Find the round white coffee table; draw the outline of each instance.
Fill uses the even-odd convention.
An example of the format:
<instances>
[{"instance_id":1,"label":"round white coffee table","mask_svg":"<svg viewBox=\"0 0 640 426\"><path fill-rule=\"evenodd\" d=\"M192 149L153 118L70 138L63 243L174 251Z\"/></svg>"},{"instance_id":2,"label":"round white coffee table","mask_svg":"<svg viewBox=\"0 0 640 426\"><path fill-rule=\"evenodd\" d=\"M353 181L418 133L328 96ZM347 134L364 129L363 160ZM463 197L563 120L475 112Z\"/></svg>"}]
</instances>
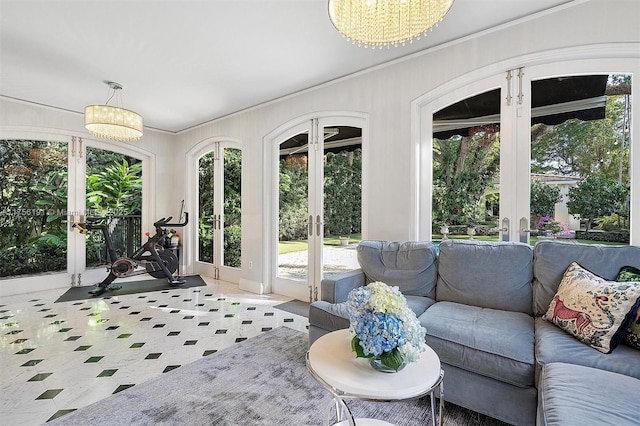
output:
<instances>
[{"instance_id":1,"label":"round white coffee table","mask_svg":"<svg viewBox=\"0 0 640 426\"><path fill-rule=\"evenodd\" d=\"M333 394L334 398L326 413L324 425L329 425L332 411L335 408L338 425L360 426L367 425L390 425L391 423L373 419L354 419L345 401L349 399L388 401L419 398L430 394L433 425L436 426L435 391L439 390L438 424L442 424L443 396L443 381L444 373L437 355L427 344L418 361L409 364L397 373L385 373L374 370L366 358L357 358L351 348L352 334L346 329L329 333L321 337L312 344L306 356L307 367L314 378ZM346 412L346 419L341 419Z\"/></svg>"}]
</instances>

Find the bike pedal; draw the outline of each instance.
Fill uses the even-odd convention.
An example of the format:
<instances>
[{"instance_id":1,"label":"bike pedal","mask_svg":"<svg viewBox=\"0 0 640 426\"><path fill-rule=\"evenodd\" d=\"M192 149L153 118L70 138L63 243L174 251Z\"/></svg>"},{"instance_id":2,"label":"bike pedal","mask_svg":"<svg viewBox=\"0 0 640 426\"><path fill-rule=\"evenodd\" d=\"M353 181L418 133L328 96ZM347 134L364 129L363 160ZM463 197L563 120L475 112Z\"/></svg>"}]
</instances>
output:
<instances>
[{"instance_id":1,"label":"bike pedal","mask_svg":"<svg viewBox=\"0 0 640 426\"><path fill-rule=\"evenodd\" d=\"M88 293L95 296L98 296L106 292L107 289L103 287L97 287L97 288L90 290Z\"/></svg>"}]
</instances>

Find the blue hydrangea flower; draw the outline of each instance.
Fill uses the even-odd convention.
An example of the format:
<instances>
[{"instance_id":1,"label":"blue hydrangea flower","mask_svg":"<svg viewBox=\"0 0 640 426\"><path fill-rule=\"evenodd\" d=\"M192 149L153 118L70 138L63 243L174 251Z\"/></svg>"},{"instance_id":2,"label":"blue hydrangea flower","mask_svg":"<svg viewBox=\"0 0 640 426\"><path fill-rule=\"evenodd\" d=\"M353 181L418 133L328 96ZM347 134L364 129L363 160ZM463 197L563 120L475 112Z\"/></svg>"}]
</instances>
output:
<instances>
[{"instance_id":1,"label":"blue hydrangea flower","mask_svg":"<svg viewBox=\"0 0 640 426\"><path fill-rule=\"evenodd\" d=\"M418 359L423 347L426 331L420 324L414 312L409 309L406 300L397 287L391 287L381 282L374 282L366 286L358 287L350 292L347 302L351 331L357 338L365 356L379 356L383 353L397 349L405 362L412 362Z\"/></svg>"}]
</instances>

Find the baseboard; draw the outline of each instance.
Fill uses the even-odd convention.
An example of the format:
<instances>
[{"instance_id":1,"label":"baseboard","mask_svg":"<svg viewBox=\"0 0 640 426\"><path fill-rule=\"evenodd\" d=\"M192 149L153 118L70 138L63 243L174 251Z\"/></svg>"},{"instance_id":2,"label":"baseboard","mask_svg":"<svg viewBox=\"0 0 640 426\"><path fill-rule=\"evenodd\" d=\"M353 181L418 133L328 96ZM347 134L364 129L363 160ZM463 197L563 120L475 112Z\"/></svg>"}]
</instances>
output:
<instances>
[{"instance_id":1,"label":"baseboard","mask_svg":"<svg viewBox=\"0 0 640 426\"><path fill-rule=\"evenodd\" d=\"M17 278L7 278L0 281L0 297L5 297L23 294L50 290L61 289L67 290L70 286L70 279L66 272L64 273L59 273L43 274L28 276Z\"/></svg>"},{"instance_id":2,"label":"baseboard","mask_svg":"<svg viewBox=\"0 0 640 426\"><path fill-rule=\"evenodd\" d=\"M267 293L266 287L263 283L243 278L240 278L238 285L241 290L247 291L258 294L263 294Z\"/></svg>"}]
</instances>

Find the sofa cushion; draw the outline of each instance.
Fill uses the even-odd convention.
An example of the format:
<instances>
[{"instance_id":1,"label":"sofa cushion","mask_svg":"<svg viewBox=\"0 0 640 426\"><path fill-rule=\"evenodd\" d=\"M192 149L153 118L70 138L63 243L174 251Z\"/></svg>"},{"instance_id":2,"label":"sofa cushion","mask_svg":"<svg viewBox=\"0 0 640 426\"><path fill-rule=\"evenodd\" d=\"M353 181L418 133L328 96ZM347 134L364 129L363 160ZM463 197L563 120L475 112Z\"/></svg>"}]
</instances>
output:
<instances>
[{"instance_id":1,"label":"sofa cushion","mask_svg":"<svg viewBox=\"0 0 640 426\"><path fill-rule=\"evenodd\" d=\"M593 425L598 424L621 425L630 425L638 423L640 386L640 380L620 374L583 366L561 363L546 364L543 370L539 388L538 425Z\"/></svg>"},{"instance_id":2,"label":"sofa cushion","mask_svg":"<svg viewBox=\"0 0 640 426\"><path fill-rule=\"evenodd\" d=\"M626 345L620 345L616 350L609 354L604 354L580 342L557 327L540 317L535 319L535 352L537 365L536 369L537 376L544 365L556 362L572 363L615 372L640 379L640 352Z\"/></svg>"},{"instance_id":3,"label":"sofa cushion","mask_svg":"<svg viewBox=\"0 0 640 426\"><path fill-rule=\"evenodd\" d=\"M584 343L601 352L608 353L615 349L625 336L628 326L634 318L640 302L640 283L607 281L590 272L573 262L567 269L561 281L556 294L543 318L551 322Z\"/></svg>"},{"instance_id":4,"label":"sofa cushion","mask_svg":"<svg viewBox=\"0 0 640 426\"><path fill-rule=\"evenodd\" d=\"M360 286L365 285L366 279L361 269L357 269L333 275L322 279L321 284L321 290L322 300L332 303L340 303L346 301L351 290Z\"/></svg>"},{"instance_id":5,"label":"sofa cushion","mask_svg":"<svg viewBox=\"0 0 640 426\"><path fill-rule=\"evenodd\" d=\"M440 358L441 362L485 376L522 387L534 385L534 325L532 317L522 313L489 309L449 302L437 302L418 318L427 331L426 343L433 348Z\"/></svg>"},{"instance_id":6,"label":"sofa cushion","mask_svg":"<svg viewBox=\"0 0 640 426\"><path fill-rule=\"evenodd\" d=\"M540 241L535 246L533 268L534 273L533 286L533 307L535 316L541 316L546 312L557 290L563 275L567 268L572 262L576 262L589 271L607 280L614 280L620 269L628 265L640 268L640 247L632 246L621 246L589 245L566 241Z\"/></svg>"},{"instance_id":7,"label":"sofa cushion","mask_svg":"<svg viewBox=\"0 0 640 426\"><path fill-rule=\"evenodd\" d=\"M347 307L345 302L336 304L323 301L317 301L312 303L311 304L309 310L309 323L328 331L333 331L343 329L349 327L349 323Z\"/></svg>"},{"instance_id":8,"label":"sofa cushion","mask_svg":"<svg viewBox=\"0 0 640 426\"><path fill-rule=\"evenodd\" d=\"M532 295L531 283L533 274L532 264L533 252L529 245L511 242L502 242L496 243L477 241L455 241L449 240L441 243L438 265L438 278L436 300L453 302L493 309L521 312L529 314L533 311L531 305Z\"/></svg>"},{"instance_id":9,"label":"sofa cushion","mask_svg":"<svg viewBox=\"0 0 640 426\"><path fill-rule=\"evenodd\" d=\"M335 304L324 301L317 301L310 304L309 315L309 322L310 324L328 331L333 331L350 327L347 306L345 302ZM405 298L410 309L418 316L428 309L435 301L427 297L406 295Z\"/></svg>"},{"instance_id":10,"label":"sofa cushion","mask_svg":"<svg viewBox=\"0 0 640 426\"><path fill-rule=\"evenodd\" d=\"M640 306L636 311L635 317L631 322L627 330L625 337L625 341L628 345L637 349L640 349ZM621 282L627 282L629 281L640 282L640 270L631 266L624 266L619 272L616 278L616 281Z\"/></svg>"},{"instance_id":11,"label":"sofa cushion","mask_svg":"<svg viewBox=\"0 0 640 426\"><path fill-rule=\"evenodd\" d=\"M393 242L364 240L358 245L357 250L358 261L366 277L366 284L371 282L380 281L392 286L398 286L401 292L405 295L425 296L435 299L435 289L437 274L437 252L434 244L430 242Z\"/></svg>"},{"instance_id":12,"label":"sofa cushion","mask_svg":"<svg viewBox=\"0 0 640 426\"><path fill-rule=\"evenodd\" d=\"M427 297L407 295L405 295L405 298L409 307L416 315L418 318L422 314L431 306L435 303L435 300Z\"/></svg>"}]
</instances>

